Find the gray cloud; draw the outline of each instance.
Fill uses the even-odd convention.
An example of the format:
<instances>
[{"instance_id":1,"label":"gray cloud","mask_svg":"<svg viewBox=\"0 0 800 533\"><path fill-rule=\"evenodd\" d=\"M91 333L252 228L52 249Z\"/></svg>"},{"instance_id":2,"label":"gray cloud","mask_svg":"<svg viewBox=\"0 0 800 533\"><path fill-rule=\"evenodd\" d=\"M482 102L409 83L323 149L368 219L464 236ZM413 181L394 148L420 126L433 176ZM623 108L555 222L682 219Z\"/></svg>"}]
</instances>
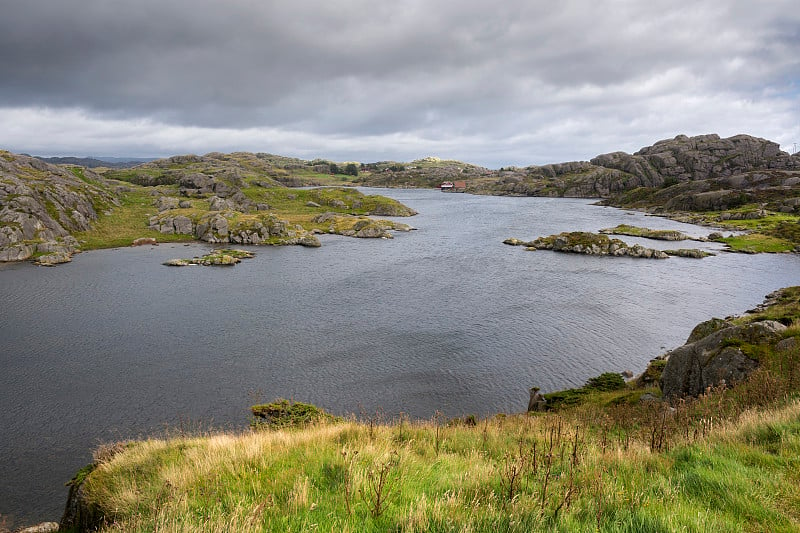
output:
<instances>
[{"instance_id":1,"label":"gray cloud","mask_svg":"<svg viewBox=\"0 0 800 533\"><path fill-rule=\"evenodd\" d=\"M40 150L99 154L90 132L55 137L71 118L100 131L103 124L138 134L115 136L117 145L99 144L117 153L148 150L155 154L222 149L226 139L237 139L244 145L230 148L294 152L368 160L384 155L420 157L441 148L449 156L495 165L585 158L613 149L633 149L679 133L750 133L789 143L799 140L800 68L800 15L792 2L779 0L757 4L747 1L558 2L511 0L493 6L489 2L400 0L391 4L356 0L337 2L121 0L30 0L3 7L0 30L0 126L21 115L38 127ZM34 132L17 127L0 132L0 143L33 151ZM169 143L158 131L171 131Z\"/></svg>"}]
</instances>

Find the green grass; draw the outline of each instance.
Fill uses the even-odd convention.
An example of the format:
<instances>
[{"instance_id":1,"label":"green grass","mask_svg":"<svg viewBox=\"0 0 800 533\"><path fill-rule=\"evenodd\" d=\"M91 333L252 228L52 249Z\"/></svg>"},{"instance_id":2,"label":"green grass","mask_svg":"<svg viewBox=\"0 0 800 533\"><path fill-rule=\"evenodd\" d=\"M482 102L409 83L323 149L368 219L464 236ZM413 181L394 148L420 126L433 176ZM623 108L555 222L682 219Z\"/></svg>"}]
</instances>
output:
<instances>
[{"instance_id":1,"label":"green grass","mask_svg":"<svg viewBox=\"0 0 800 533\"><path fill-rule=\"evenodd\" d=\"M160 242L183 242L192 241L193 237L189 235L166 235L154 230L148 229L148 215L153 215L157 213L157 208L153 205L154 197L150 195L148 190L136 187L131 191L120 195L120 206L113 208L111 214L100 214L98 220L94 222L92 229L84 232L76 232L74 235L81 245L83 250L129 246L135 238L146 237L154 237Z\"/></svg>"},{"instance_id":2,"label":"green grass","mask_svg":"<svg viewBox=\"0 0 800 533\"><path fill-rule=\"evenodd\" d=\"M790 252L794 250L797 244L781 238L759 233L749 233L742 235L722 238L718 241L727 244L730 250L735 252L750 253L781 253Z\"/></svg>"},{"instance_id":3,"label":"green grass","mask_svg":"<svg viewBox=\"0 0 800 533\"><path fill-rule=\"evenodd\" d=\"M582 421L577 414L496 417L471 426L441 424L436 422L370 425L353 421L316 424L303 429L174 438L136 443L88 473L85 492L111 522L103 531L467 531L712 531L794 531L800 528L800 490L797 483L800 424L800 403L792 402L777 409L744 412L735 423L721 423L713 434L678 444L664 452L651 451L645 439L612 434Z\"/></svg>"},{"instance_id":4,"label":"green grass","mask_svg":"<svg viewBox=\"0 0 800 533\"><path fill-rule=\"evenodd\" d=\"M619 235L633 236L661 240L677 241L689 239L688 236L676 230L657 230L622 224L612 228L600 230L601 233Z\"/></svg>"}]
</instances>

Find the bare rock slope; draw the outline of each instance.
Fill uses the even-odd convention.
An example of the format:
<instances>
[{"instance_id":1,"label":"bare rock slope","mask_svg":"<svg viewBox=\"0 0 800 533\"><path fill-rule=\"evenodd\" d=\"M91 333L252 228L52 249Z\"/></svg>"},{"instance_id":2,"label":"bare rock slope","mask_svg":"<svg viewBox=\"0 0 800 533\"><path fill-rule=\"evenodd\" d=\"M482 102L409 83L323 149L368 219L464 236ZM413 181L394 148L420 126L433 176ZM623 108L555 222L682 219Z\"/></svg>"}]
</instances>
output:
<instances>
[{"instance_id":1,"label":"bare rock slope","mask_svg":"<svg viewBox=\"0 0 800 533\"><path fill-rule=\"evenodd\" d=\"M68 261L71 254L77 251L79 243L71 236L72 232L87 230L98 214L116 203L115 197L102 184L102 180L87 169L75 167L74 171L46 163L36 158L0 151L0 261L18 261L28 259L35 255L41 264L52 264Z\"/></svg>"}]
</instances>

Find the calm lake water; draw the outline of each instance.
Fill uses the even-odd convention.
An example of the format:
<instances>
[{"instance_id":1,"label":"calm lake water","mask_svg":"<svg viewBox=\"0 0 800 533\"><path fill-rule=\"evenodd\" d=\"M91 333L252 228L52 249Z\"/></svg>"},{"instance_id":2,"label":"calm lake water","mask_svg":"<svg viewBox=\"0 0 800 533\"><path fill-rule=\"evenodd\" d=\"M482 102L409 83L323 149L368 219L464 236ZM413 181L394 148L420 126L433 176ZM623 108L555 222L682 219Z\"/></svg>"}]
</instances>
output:
<instances>
[{"instance_id":1,"label":"calm lake water","mask_svg":"<svg viewBox=\"0 0 800 533\"><path fill-rule=\"evenodd\" d=\"M421 213L406 221L419 229L385 241L322 236L323 248L252 248L258 255L233 268L167 268L160 264L167 259L200 255L211 247L170 245L89 252L76 256L72 263L50 269L24 264L0 265L0 515L26 521L60 518L67 492L63 484L91 458L91 450L99 443L190 427L247 427L249 405L282 397L312 402L338 414L383 412L428 418L438 410L449 416L524 411L533 384L547 391L578 385L603 371L643 370L652 357L683 343L694 325L711 317L740 313L757 304L773 289L800 283L800 258L796 255L744 255L724 253L701 260L674 258L663 261L532 252L501 244L506 237L530 238L568 230L595 230L624 223L705 235L710 230L592 204L588 200L485 197L425 190L371 190L398 199ZM702 246L713 249L718 245L637 240L652 247Z\"/></svg>"}]
</instances>

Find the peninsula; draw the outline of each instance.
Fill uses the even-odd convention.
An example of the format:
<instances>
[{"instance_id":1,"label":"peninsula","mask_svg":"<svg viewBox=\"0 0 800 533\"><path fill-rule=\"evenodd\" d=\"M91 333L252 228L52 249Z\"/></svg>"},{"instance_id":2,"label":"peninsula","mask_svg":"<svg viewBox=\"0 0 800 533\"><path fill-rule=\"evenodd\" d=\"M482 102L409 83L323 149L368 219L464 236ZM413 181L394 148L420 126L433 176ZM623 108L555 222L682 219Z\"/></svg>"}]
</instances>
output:
<instances>
[{"instance_id":1,"label":"peninsula","mask_svg":"<svg viewBox=\"0 0 800 533\"><path fill-rule=\"evenodd\" d=\"M0 151L0 261L19 261L31 259L42 265L52 265L69 261L72 254L80 250L125 246L141 243L188 241L228 244L321 246L316 234L329 233L365 238L392 238L392 231L410 231L409 225L376 217L406 217L414 215L415 211L389 198L364 194L352 188L331 187L310 189L289 188L285 176L271 171L270 158L252 154L209 154L205 156L178 156L123 169L101 168L50 164L33 157ZM323 185L330 176L319 174L311 167L303 176Z\"/></svg>"}]
</instances>

